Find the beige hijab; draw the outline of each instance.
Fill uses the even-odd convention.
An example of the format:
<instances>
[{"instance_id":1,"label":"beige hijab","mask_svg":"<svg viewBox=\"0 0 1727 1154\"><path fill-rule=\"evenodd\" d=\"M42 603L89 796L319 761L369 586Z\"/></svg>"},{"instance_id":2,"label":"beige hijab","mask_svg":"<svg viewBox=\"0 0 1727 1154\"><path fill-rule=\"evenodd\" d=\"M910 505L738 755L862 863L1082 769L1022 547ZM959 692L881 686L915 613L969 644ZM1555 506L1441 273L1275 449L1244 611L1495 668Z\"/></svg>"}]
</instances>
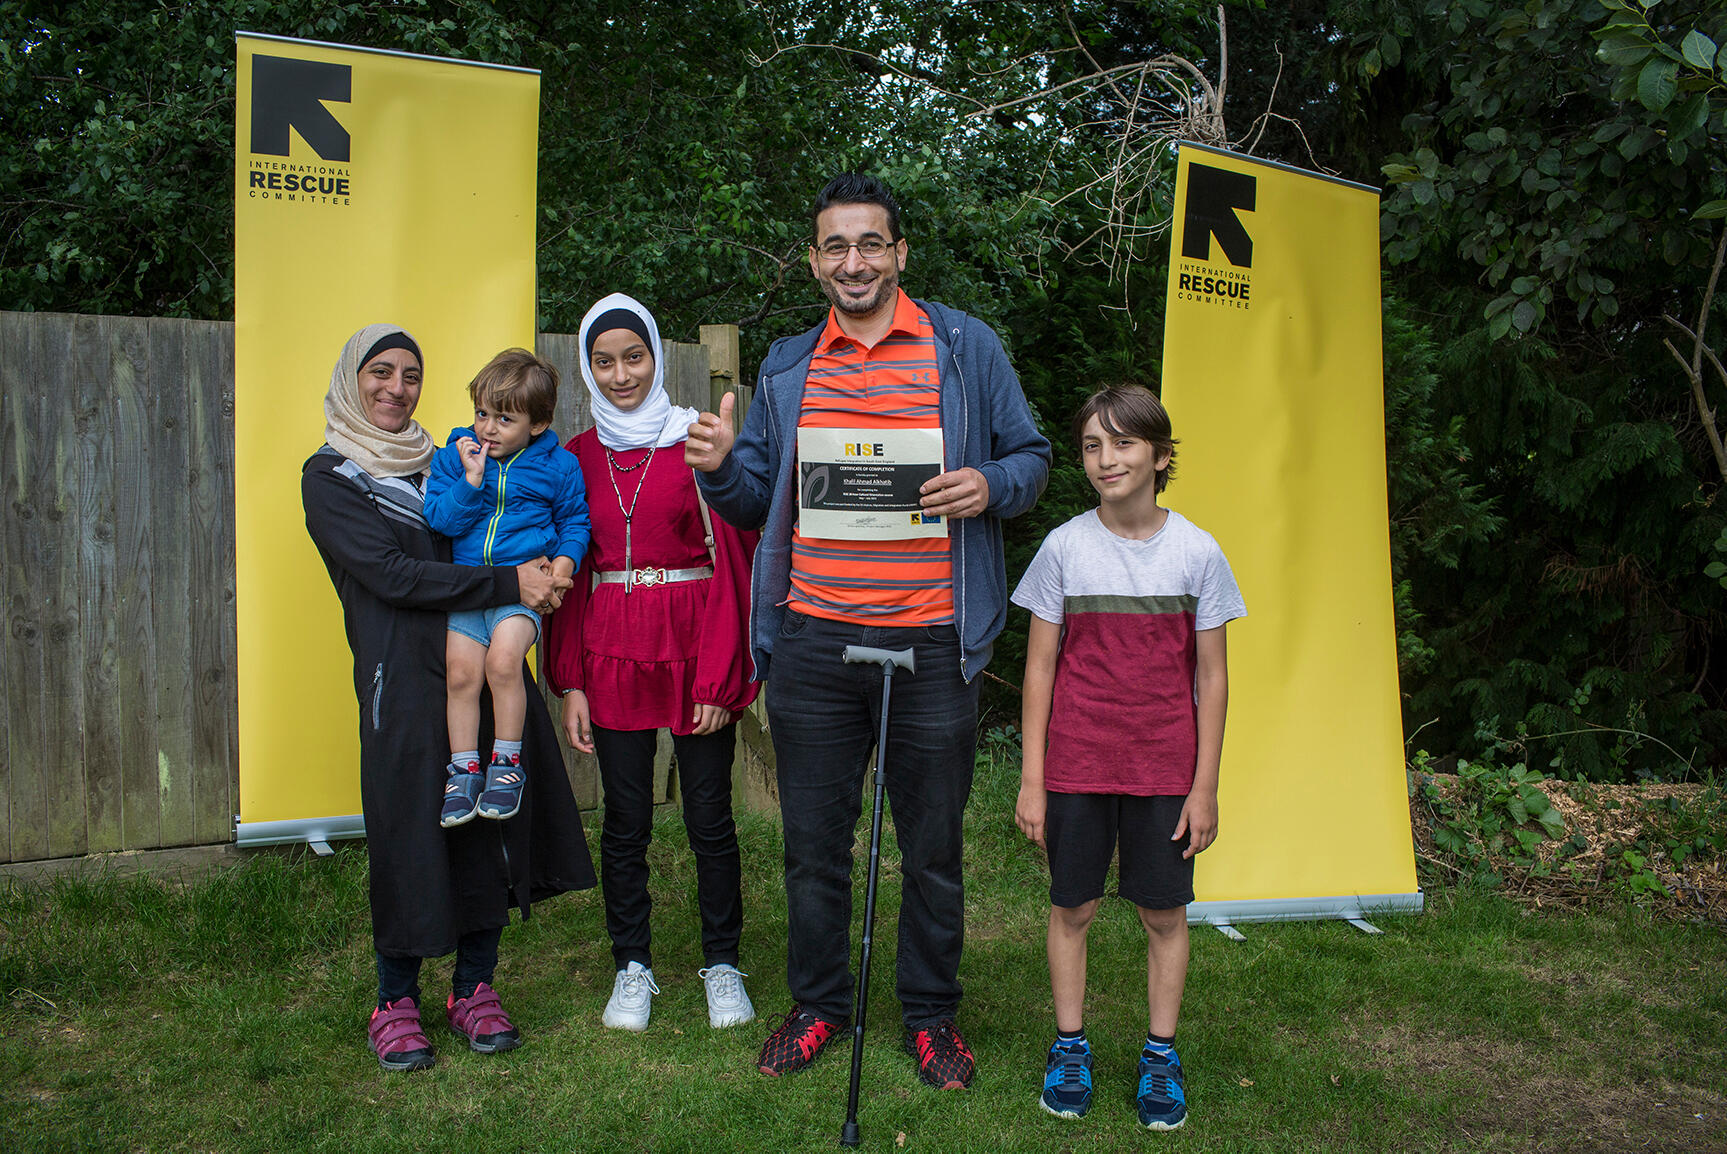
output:
<instances>
[{"instance_id":1,"label":"beige hijab","mask_svg":"<svg viewBox=\"0 0 1727 1154\"><path fill-rule=\"evenodd\" d=\"M400 433L389 433L375 426L365 417L358 386L358 373L362 365L361 359L378 341L394 333L407 333L400 326L380 323L367 326L349 337L335 366L324 404L327 443L373 477L406 477L424 472L436 450L431 438L416 421L411 420Z\"/></svg>"}]
</instances>

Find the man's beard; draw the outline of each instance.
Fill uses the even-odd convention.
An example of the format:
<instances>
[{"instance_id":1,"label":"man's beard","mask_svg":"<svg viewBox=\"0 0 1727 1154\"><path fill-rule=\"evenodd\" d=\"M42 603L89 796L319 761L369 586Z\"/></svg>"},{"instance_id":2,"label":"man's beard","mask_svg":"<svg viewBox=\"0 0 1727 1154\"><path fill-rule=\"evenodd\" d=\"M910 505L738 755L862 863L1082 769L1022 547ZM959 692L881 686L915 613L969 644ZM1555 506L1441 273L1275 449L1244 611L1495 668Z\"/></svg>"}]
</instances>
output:
<instances>
[{"instance_id":1,"label":"man's beard","mask_svg":"<svg viewBox=\"0 0 1727 1154\"><path fill-rule=\"evenodd\" d=\"M844 295L840 290L838 277L820 280L821 288L834 308L843 314L850 316L868 315L876 311L885 299L891 296L897 288L897 269L877 272L875 279L872 283L875 290L872 295L862 298L855 298Z\"/></svg>"}]
</instances>

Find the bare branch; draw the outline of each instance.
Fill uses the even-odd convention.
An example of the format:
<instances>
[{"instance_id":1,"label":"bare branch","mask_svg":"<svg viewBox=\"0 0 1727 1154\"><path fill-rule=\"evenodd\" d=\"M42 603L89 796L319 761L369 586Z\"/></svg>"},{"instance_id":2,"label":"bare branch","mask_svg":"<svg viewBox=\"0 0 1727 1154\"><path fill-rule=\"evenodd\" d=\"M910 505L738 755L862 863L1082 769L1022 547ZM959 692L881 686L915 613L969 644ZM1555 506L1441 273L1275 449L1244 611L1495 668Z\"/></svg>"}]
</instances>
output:
<instances>
[{"instance_id":1,"label":"bare branch","mask_svg":"<svg viewBox=\"0 0 1727 1154\"><path fill-rule=\"evenodd\" d=\"M1215 93L1216 106L1219 119L1219 130L1223 127L1221 119L1227 84L1228 56L1227 29L1224 5L1220 3L1217 7L1217 13L1219 29L1219 78Z\"/></svg>"},{"instance_id":2,"label":"bare branch","mask_svg":"<svg viewBox=\"0 0 1727 1154\"><path fill-rule=\"evenodd\" d=\"M1721 240L1718 244L1714 262L1699 311L1699 316L1695 338L1699 351L1706 349L1705 334L1713 299L1724 265L1727 261L1727 227L1724 227ZM1694 361L1693 369L1700 374L1701 366L1700 361Z\"/></svg>"},{"instance_id":3,"label":"bare branch","mask_svg":"<svg viewBox=\"0 0 1727 1154\"><path fill-rule=\"evenodd\" d=\"M962 93L953 91L936 84L933 75L922 70L909 70L878 55L833 43L801 42L778 47L766 56L751 55L751 64L756 67L762 67L780 56L803 50L826 50L844 54L849 57L869 60L882 70L914 82L941 96L975 106L980 106L981 102ZM987 110L981 110L967 115L978 115Z\"/></svg>"},{"instance_id":4,"label":"bare branch","mask_svg":"<svg viewBox=\"0 0 1727 1154\"><path fill-rule=\"evenodd\" d=\"M1249 154L1257 146L1273 115L1273 107L1277 91L1280 86L1284 60L1280 47L1273 46L1279 64L1268 96L1265 111L1256 119L1255 124L1260 131L1256 134L1250 129L1253 138L1248 147ZM1296 129L1300 132L1300 125L1296 124ZM1308 148L1310 158L1313 152ZM1307 143L1303 135L1303 144ZM1290 123L1295 124L1291 119Z\"/></svg>"},{"instance_id":5,"label":"bare branch","mask_svg":"<svg viewBox=\"0 0 1727 1154\"><path fill-rule=\"evenodd\" d=\"M1334 176L1338 175L1337 170L1329 168L1319 162L1300 122L1283 114L1267 111L1258 118L1255 123L1260 129L1260 134L1255 136L1251 144L1246 150L1250 156L1254 148L1257 148L1264 129L1273 120L1284 122L1294 129L1308 155L1308 162L1315 171Z\"/></svg>"},{"instance_id":6,"label":"bare branch","mask_svg":"<svg viewBox=\"0 0 1727 1154\"><path fill-rule=\"evenodd\" d=\"M738 323L740 327L747 327L775 316L786 315L794 313L828 309L830 306L826 300L776 308L768 307L772 299L772 291L761 309L749 316L739 319Z\"/></svg>"},{"instance_id":7,"label":"bare branch","mask_svg":"<svg viewBox=\"0 0 1727 1154\"><path fill-rule=\"evenodd\" d=\"M1715 422L1715 411L1708 403L1700 374L1672 342L1671 338L1664 338L1662 342L1678 362L1689 381L1693 400L1723 480L1727 482L1727 447L1723 443ZM1667 317L1670 322L1675 318Z\"/></svg>"},{"instance_id":8,"label":"bare branch","mask_svg":"<svg viewBox=\"0 0 1727 1154\"><path fill-rule=\"evenodd\" d=\"M1100 72L1079 77L1020 96L1010 100L987 105L981 105L966 115L973 118L990 114L1048 98L1059 92L1081 86L1092 87L1115 76L1128 73L1142 73L1155 70L1161 71L1160 64L1172 58L1163 57L1153 62L1119 65Z\"/></svg>"},{"instance_id":9,"label":"bare branch","mask_svg":"<svg viewBox=\"0 0 1727 1154\"><path fill-rule=\"evenodd\" d=\"M1688 381L1693 400L1723 480L1727 482L1727 452L1715 423L1715 410L1709 405L1704 384L1703 363L1706 358L1727 385L1727 372L1714 349L1707 344L1705 334L1714 296L1724 264L1727 260L1727 228L1724 227L1699 310L1696 331L1692 330L1670 314L1664 314L1664 319L1692 341L1692 353L1688 360L1669 338L1664 338L1663 343L1681 366Z\"/></svg>"},{"instance_id":10,"label":"bare branch","mask_svg":"<svg viewBox=\"0 0 1727 1154\"><path fill-rule=\"evenodd\" d=\"M1074 23L1071 5L1063 9L1064 20L1079 52L1083 55L1095 74L1103 75L1107 72L1085 45L1084 40ZM1112 77L1105 81L1118 100L1125 101L1125 95Z\"/></svg>"}]
</instances>

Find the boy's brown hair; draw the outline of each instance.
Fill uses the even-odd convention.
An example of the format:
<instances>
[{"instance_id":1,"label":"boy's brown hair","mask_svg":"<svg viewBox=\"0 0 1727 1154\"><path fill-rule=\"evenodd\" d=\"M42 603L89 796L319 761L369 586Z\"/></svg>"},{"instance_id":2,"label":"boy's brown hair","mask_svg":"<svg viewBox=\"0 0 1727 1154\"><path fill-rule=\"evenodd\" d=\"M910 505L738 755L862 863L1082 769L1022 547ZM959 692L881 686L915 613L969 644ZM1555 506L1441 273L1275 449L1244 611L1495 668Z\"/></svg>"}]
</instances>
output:
<instances>
[{"instance_id":1,"label":"boy's brown hair","mask_svg":"<svg viewBox=\"0 0 1727 1154\"><path fill-rule=\"evenodd\" d=\"M1072 432L1076 444L1083 445L1084 428L1095 415L1104 429L1113 434L1124 435L1147 441L1160 450L1167 450L1171 456L1167 467L1158 472L1155 492L1161 495L1174 475L1177 439L1173 437L1170 416L1158 397L1147 388L1137 385L1113 385L1098 390L1082 404L1073 421Z\"/></svg>"},{"instance_id":2,"label":"boy's brown hair","mask_svg":"<svg viewBox=\"0 0 1727 1154\"><path fill-rule=\"evenodd\" d=\"M472 404L503 412L522 412L533 425L550 425L554 416L560 375L554 365L521 348L510 348L498 354L480 370L468 388Z\"/></svg>"}]
</instances>

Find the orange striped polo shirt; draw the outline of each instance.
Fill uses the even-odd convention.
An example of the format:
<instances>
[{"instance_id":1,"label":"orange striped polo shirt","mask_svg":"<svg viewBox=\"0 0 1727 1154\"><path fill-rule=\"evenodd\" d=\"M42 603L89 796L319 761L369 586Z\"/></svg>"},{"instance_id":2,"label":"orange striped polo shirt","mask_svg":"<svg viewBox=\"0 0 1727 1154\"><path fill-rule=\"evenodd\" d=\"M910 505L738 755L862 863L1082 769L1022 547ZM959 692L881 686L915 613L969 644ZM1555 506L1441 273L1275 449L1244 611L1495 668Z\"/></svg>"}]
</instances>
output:
<instances>
[{"instance_id":1,"label":"orange striped polo shirt","mask_svg":"<svg viewBox=\"0 0 1727 1154\"><path fill-rule=\"evenodd\" d=\"M789 605L808 615L854 623L898 626L948 624L954 620L950 543L948 537L893 540L846 540L806 537L793 528ZM866 348L843 333L831 311L810 363L799 427L883 429L940 428L940 392L933 327L927 315L900 289L891 329L873 348Z\"/></svg>"}]
</instances>

